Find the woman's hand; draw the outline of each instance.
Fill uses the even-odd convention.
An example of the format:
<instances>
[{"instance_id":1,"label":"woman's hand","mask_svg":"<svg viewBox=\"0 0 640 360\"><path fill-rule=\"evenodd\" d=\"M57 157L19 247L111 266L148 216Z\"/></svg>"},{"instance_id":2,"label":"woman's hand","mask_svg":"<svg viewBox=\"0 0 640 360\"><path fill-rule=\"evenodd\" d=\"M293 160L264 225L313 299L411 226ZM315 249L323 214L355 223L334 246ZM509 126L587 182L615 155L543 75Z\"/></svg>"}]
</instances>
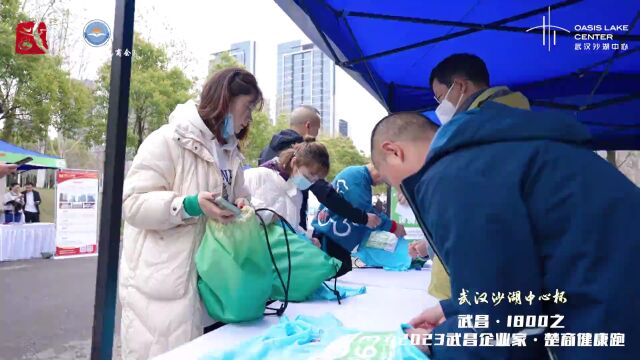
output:
<instances>
[{"instance_id":1,"label":"woman's hand","mask_svg":"<svg viewBox=\"0 0 640 360\"><path fill-rule=\"evenodd\" d=\"M368 220L367 221L367 227L371 228L369 229L374 229L380 225L381 224L381 220L379 216L373 213L367 213Z\"/></svg>"},{"instance_id":2,"label":"woman's hand","mask_svg":"<svg viewBox=\"0 0 640 360\"><path fill-rule=\"evenodd\" d=\"M409 255L414 259L417 257L425 257L428 255L427 248L427 242L424 240L416 240L409 245Z\"/></svg>"},{"instance_id":3,"label":"woman's hand","mask_svg":"<svg viewBox=\"0 0 640 360\"><path fill-rule=\"evenodd\" d=\"M198 195L198 203L201 209L206 216L211 219L218 222L223 224L227 224L231 222L236 217L231 211L221 208L216 205L214 201L219 195L208 192L200 192Z\"/></svg>"},{"instance_id":4,"label":"woman's hand","mask_svg":"<svg viewBox=\"0 0 640 360\"><path fill-rule=\"evenodd\" d=\"M322 210L322 211L318 213L318 221L325 223L329 218L329 214L327 210Z\"/></svg>"},{"instance_id":5,"label":"woman's hand","mask_svg":"<svg viewBox=\"0 0 640 360\"><path fill-rule=\"evenodd\" d=\"M407 235L405 227L401 224L399 224L398 223L397 228L394 234L399 238L405 237Z\"/></svg>"},{"instance_id":6,"label":"woman's hand","mask_svg":"<svg viewBox=\"0 0 640 360\"><path fill-rule=\"evenodd\" d=\"M409 255L411 258L412 259L416 259L419 255L417 248L417 241L414 241L409 245L408 250Z\"/></svg>"},{"instance_id":7,"label":"woman's hand","mask_svg":"<svg viewBox=\"0 0 640 360\"><path fill-rule=\"evenodd\" d=\"M317 248L321 248L321 244L318 238L313 237L312 240L313 246L314 244Z\"/></svg>"},{"instance_id":8,"label":"woman's hand","mask_svg":"<svg viewBox=\"0 0 640 360\"><path fill-rule=\"evenodd\" d=\"M244 207L248 207L252 205L250 203L247 199L243 198L238 198L237 200L236 198L235 204L239 209L243 209Z\"/></svg>"}]
</instances>

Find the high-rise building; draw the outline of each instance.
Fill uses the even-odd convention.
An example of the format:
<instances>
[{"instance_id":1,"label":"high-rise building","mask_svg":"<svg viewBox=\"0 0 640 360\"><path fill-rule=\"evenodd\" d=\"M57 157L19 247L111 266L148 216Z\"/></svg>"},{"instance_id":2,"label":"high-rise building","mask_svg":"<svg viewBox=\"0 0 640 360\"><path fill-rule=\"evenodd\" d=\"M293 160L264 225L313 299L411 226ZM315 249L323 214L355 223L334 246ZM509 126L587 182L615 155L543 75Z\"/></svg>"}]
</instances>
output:
<instances>
[{"instance_id":1,"label":"high-rise building","mask_svg":"<svg viewBox=\"0 0 640 360\"><path fill-rule=\"evenodd\" d=\"M213 58L210 62L210 68L214 67L220 59L220 54L224 52L228 52L232 56L250 72L255 75L256 53L256 45L255 41L246 41L238 43L231 44L229 50L218 52L213 54Z\"/></svg>"},{"instance_id":2,"label":"high-rise building","mask_svg":"<svg viewBox=\"0 0 640 360\"><path fill-rule=\"evenodd\" d=\"M321 129L323 135L334 136L336 130L335 123L335 66L332 60L313 44L302 44L300 40L279 44L278 48L277 91L276 108L276 118L281 114L290 112L299 105L312 105L320 111L322 120Z\"/></svg>"},{"instance_id":3,"label":"high-rise building","mask_svg":"<svg viewBox=\"0 0 640 360\"><path fill-rule=\"evenodd\" d=\"M349 136L348 123L346 120L340 119L339 122L339 135L344 137L348 137Z\"/></svg>"},{"instance_id":4,"label":"high-rise building","mask_svg":"<svg viewBox=\"0 0 640 360\"><path fill-rule=\"evenodd\" d=\"M263 102L262 111L263 112L267 114L273 123L273 121L271 115L271 99L267 98L263 98Z\"/></svg>"}]
</instances>

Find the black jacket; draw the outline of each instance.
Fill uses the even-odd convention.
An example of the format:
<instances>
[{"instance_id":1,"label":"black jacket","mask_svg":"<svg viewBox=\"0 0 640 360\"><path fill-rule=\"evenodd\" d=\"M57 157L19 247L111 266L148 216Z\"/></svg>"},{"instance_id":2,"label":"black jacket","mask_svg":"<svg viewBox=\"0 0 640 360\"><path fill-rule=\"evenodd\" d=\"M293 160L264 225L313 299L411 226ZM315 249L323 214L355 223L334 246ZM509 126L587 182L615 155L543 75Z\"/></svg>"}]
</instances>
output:
<instances>
[{"instance_id":1,"label":"black jacket","mask_svg":"<svg viewBox=\"0 0 640 360\"><path fill-rule=\"evenodd\" d=\"M354 207L347 201L325 180L321 179L313 184L309 190L315 195L319 202L325 206L332 212L354 223L365 225L368 221L367 213L360 209ZM289 129L280 132L274 135L269 145L262 151L258 162L262 164L276 157L280 152L289 148L293 145L304 141L303 137L293 130ZM306 230L307 224L308 191L303 191L303 201L300 213L300 226Z\"/></svg>"},{"instance_id":2,"label":"black jacket","mask_svg":"<svg viewBox=\"0 0 640 360\"><path fill-rule=\"evenodd\" d=\"M40 208L39 206L42 200L41 199L40 193L38 191L32 190L33 193L35 205L38 213L40 213ZM26 209L27 196L27 192L25 190L22 194L25 202L24 209Z\"/></svg>"},{"instance_id":3,"label":"black jacket","mask_svg":"<svg viewBox=\"0 0 640 360\"><path fill-rule=\"evenodd\" d=\"M286 129L278 133L273 136L270 143L261 153L259 159L259 166L279 155L280 152L289 148L295 144L304 142L304 138L299 134L295 131L290 129Z\"/></svg>"}]
</instances>

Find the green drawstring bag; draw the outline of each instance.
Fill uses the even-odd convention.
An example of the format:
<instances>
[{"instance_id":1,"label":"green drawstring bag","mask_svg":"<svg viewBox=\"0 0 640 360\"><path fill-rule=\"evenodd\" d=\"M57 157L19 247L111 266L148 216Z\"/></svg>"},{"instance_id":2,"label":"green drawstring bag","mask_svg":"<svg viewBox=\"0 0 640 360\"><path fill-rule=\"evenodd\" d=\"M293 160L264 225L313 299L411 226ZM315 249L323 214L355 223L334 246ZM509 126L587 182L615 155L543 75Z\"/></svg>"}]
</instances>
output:
<instances>
[{"instance_id":1,"label":"green drawstring bag","mask_svg":"<svg viewBox=\"0 0 640 360\"><path fill-rule=\"evenodd\" d=\"M272 263L264 236L264 231L252 209L246 206L239 217L232 223L225 225L212 221L207 222L205 234L195 256L195 263L199 277L197 285L200 295L209 315L214 319L228 323L242 322L262 318L266 304L272 292L273 274Z\"/></svg>"},{"instance_id":2,"label":"green drawstring bag","mask_svg":"<svg viewBox=\"0 0 640 360\"><path fill-rule=\"evenodd\" d=\"M302 238L291 229L289 224L281 220L277 220L266 227L274 263L271 293L271 299L284 301L301 302L306 300L321 286L325 280L335 277L341 265L340 261L329 256L320 249L316 247L308 240ZM288 294L285 294L287 288L282 283L280 275L286 284L289 279ZM290 253L290 261L289 263L288 249ZM293 269L290 273L289 268Z\"/></svg>"}]
</instances>

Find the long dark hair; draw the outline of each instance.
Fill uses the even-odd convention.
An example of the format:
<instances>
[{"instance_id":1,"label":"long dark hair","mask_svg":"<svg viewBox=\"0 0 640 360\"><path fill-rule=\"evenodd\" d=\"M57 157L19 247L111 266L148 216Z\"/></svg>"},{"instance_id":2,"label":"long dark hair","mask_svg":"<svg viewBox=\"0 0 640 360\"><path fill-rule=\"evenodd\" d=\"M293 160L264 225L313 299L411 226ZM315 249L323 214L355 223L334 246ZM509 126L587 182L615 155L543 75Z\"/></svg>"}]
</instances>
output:
<instances>
[{"instance_id":1,"label":"long dark hair","mask_svg":"<svg viewBox=\"0 0 640 360\"><path fill-rule=\"evenodd\" d=\"M202 90L198 112L200 116L219 142L224 143L225 141L222 136L221 124L225 116L229 111L231 102L235 97L242 95L248 95L253 96L253 104L255 104L257 109L261 109L263 102L263 96L256 79L253 74L241 68L233 67L221 70L217 72L207 81ZM242 140L248 135L249 125L236 135L238 140Z\"/></svg>"}]
</instances>

